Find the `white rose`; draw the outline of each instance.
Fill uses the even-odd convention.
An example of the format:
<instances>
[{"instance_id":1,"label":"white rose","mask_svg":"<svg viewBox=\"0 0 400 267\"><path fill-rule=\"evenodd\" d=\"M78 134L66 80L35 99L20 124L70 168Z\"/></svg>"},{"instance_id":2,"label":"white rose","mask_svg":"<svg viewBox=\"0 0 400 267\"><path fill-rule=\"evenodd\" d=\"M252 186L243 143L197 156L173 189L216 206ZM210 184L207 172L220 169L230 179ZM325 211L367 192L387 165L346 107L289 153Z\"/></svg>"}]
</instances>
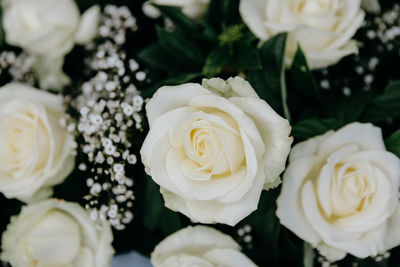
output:
<instances>
[{"instance_id":1,"label":"white rose","mask_svg":"<svg viewBox=\"0 0 400 267\"><path fill-rule=\"evenodd\" d=\"M240 0L240 13L243 20L254 34L260 39L264 41L268 39L275 34L283 32L289 32L286 53L286 58L287 64L290 64L297 49L298 42L305 53L309 65L312 69L323 68L334 64L344 57L359 51L356 42L351 39L363 22L364 17L364 13L360 8L360 0Z\"/></svg>"},{"instance_id":2,"label":"white rose","mask_svg":"<svg viewBox=\"0 0 400 267\"><path fill-rule=\"evenodd\" d=\"M33 198L44 197L51 195L51 186L61 183L69 174L72 170L74 165L74 158L72 151L73 136L59 125L59 121L64 115L63 103L61 97L20 84L13 83L0 88L0 191L8 198L17 198L23 201L29 201Z\"/></svg>"},{"instance_id":3,"label":"white rose","mask_svg":"<svg viewBox=\"0 0 400 267\"><path fill-rule=\"evenodd\" d=\"M47 61L63 61L63 57L72 49L75 43L83 44L88 42L95 36L100 12L100 8L96 5L89 9L81 16L78 8L73 0L2 0L3 12L3 25L6 35L6 41L8 44L20 47L37 58L39 65L43 59ZM43 66L48 66L49 75L56 73L60 79L49 85L47 80L42 87L58 87L58 81L64 85L69 81L61 76L62 72L62 64L55 64L56 68L47 63L37 68L42 68L38 72L39 79L50 79L45 76L46 72L43 71Z\"/></svg>"},{"instance_id":4,"label":"white rose","mask_svg":"<svg viewBox=\"0 0 400 267\"><path fill-rule=\"evenodd\" d=\"M160 187L167 207L175 211L181 212L195 221L203 223L222 223L234 225L256 209L263 188L268 189L280 183L279 175L284 170L286 160L292 141L288 136L291 130L288 121L279 116L264 100L260 99L248 82L237 76L226 81L216 78L203 81L203 85L189 83L178 86L168 86L160 88L146 106L150 129L141 150L141 156L147 172Z\"/></svg>"},{"instance_id":5,"label":"white rose","mask_svg":"<svg viewBox=\"0 0 400 267\"><path fill-rule=\"evenodd\" d=\"M282 190L277 202L278 206L277 215L283 225L292 231L298 236L319 250L322 255L333 261L342 259L348 253L360 258L377 255L400 244L400 210L399 201L400 159L393 154L386 151L380 129L370 124L352 123L335 132L331 131L296 145L291 152L289 165L284 175Z\"/></svg>"},{"instance_id":6,"label":"white rose","mask_svg":"<svg viewBox=\"0 0 400 267\"><path fill-rule=\"evenodd\" d=\"M50 199L23 207L21 213L17 216L11 218L11 222L8 226L2 237L2 247L1 260L9 263L15 267L34 267L38 266L45 267L63 266L76 267L106 267L111 265L111 259L114 251L111 245L113 237L110 225L105 222L97 223L91 220L87 212L79 204L53 199Z\"/></svg>"},{"instance_id":7,"label":"white rose","mask_svg":"<svg viewBox=\"0 0 400 267\"><path fill-rule=\"evenodd\" d=\"M151 256L151 261L154 267L187 267L191 266L204 267L222 266L239 267L253 267L257 266L240 251L240 246L229 236L209 227L203 226L189 226L169 236L157 245Z\"/></svg>"},{"instance_id":8,"label":"white rose","mask_svg":"<svg viewBox=\"0 0 400 267\"><path fill-rule=\"evenodd\" d=\"M143 7L143 11L148 17L156 18L160 16L160 12L153 7L152 4L159 5L172 6L176 6L182 8L182 12L187 16L193 19L201 17L206 11L210 0L151 0L144 3Z\"/></svg>"}]
</instances>

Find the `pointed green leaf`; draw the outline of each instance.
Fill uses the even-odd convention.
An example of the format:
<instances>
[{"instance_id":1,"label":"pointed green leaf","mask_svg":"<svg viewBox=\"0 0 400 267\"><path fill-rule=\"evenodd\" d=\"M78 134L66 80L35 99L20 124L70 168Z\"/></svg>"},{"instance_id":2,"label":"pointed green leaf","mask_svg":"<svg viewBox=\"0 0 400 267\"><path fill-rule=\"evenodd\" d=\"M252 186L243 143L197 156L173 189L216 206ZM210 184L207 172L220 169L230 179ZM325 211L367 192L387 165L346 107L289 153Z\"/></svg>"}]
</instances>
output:
<instances>
[{"instance_id":1,"label":"pointed green leaf","mask_svg":"<svg viewBox=\"0 0 400 267\"><path fill-rule=\"evenodd\" d=\"M169 32L157 26L157 33L160 43L176 61L192 69L196 67L193 65L200 65L204 62L204 58L201 50L192 42L186 39L181 35L174 33Z\"/></svg>"},{"instance_id":2,"label":"pointed green leaf","mask_svg":"<svg viewBox=\"0 0 400 267\"><path fill-rule=\"evenodd\" d=\"M382 95L375 97L372 101L366 108L364 113L362 114L361 119L362 121L371 122L375 122L382 121L387 119L399 117L400 115L400 80L395 82L391 82Z\"/></svg>"},{"instance_id":3,"label":"pointed green leaf","mask_svg":"<svg viewBox=\"0 0 400 267\"><path fill-rule=\"evenodd\" d=\"M395 154L399 157L400 157L400 129L397 131L386 140L385 139L385 143L387 150Z\"/></svg>"}]
</instances>

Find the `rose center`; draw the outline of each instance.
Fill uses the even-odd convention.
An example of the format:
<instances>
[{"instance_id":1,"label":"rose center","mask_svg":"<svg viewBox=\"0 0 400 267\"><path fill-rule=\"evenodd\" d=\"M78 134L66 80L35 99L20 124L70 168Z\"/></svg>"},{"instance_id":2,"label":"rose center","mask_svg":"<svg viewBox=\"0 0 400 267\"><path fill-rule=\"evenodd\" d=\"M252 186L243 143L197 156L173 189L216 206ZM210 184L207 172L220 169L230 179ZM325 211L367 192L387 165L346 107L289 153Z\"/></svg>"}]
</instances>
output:
<instances>
[{"instance_id":1,"label":"rose center","mask_svg":"<svg viewBox=\"0 0 400 267\"><path fill-rule=\"evenodd\" d=\"M328 0L302 0L298 5L298 12L300 13L313 15L326 13L327 11L328 13L332 6L332 1Z\"/></svg>"},{"instance_id":2,"label":"rose center","mask_svg":"<svg viewBox=\"0 0 400 267\"><path fill-rule=\"evenodd\" d=\"M235 172L242 166L244 159L244 155L243 142L235 124L230 117L223 113L217 112L206 114L201 112L196 115L205 117L195 119L186 124L184 133L184 150L188 159L193 162L188 165L192 170L194 167L194 172L203 173L199 176L217 177L219 175L224 175Z\"/></svg>"},{"instance_id":3,"label":"rose center","mask_svg":"<svg viewBox=\"0 0 400 267\"><path fill-rule=\"evenodd\" d=\"M346 166L342 164L338 164L335 168L336 181L337 185L336 188L337 192L333 192L334 196L335 196L332 202L333 206L333 214L337 216L344 216L356 213L364 210L368 206L376 188L375 180L370 173L359 166Z\"/></svg>"},{"instance_id":4,"label":"rose center","mask_svg":"<svg viewBox=\"0 0 400 267\"><path fill-rule=\"evenodd\" d=\"M35 128L31 119L29 118L10 118L4 121L0 127L4 131L2 139L2 142L4 142L4 148L3 152L8 159L6 160L13 160L20 161L30 156L34 147L35 139Z\"/></svg>"}]
</instances>

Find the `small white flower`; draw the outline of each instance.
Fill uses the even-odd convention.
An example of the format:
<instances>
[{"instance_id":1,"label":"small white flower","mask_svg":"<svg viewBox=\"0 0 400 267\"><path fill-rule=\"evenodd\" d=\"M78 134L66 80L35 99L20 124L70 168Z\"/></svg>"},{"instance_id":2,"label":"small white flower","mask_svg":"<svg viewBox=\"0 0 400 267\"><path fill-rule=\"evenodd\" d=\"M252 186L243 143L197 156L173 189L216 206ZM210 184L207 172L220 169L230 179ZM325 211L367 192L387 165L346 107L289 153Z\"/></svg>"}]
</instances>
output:
<instances>
[{"instance_id":1,"label":"small white flower","mask_svg":"<svg viewBox=\"0 0 400 267\"><path fill-rule=\"evenodd\" d=\"M113 169L116 173L120 173L124 172L124 166L122 164L118 163L117 163L113 165Z\"/></svg>"},{"instance_id":2,"label":"small white flower","mask_svg":"<svg viewBox=\"0 0 400 267\"><path fill-rule=\"evenodd\" d=\"M127 116L131 116L133 114L134 110L132 106L128 104L123 108L124 115L125 114Z\"/></svg>"},{"instance_id":3,"label":"small white flower","mask_svg":"<svg viewBox=\"0 0 400 267\"><path fill-rule=\"evenodd\" d=\"M132 154L128 156L127 159L128 163L133 165L136 164L137 160L136 156L133 154Z\"/></svg>"}]
</instances>

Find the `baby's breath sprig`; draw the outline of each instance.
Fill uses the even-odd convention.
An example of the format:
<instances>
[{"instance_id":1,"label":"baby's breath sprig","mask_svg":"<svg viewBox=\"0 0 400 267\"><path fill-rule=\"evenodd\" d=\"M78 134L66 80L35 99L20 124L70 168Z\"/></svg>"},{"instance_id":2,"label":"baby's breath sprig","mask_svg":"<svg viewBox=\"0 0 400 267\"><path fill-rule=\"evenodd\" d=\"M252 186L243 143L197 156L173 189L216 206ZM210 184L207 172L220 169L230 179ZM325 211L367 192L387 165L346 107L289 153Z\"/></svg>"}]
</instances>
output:
<instances>
[{"instance_id":1,"label":"baby's breath sprig","mask_svg":"<svg viewBox=\"0 0 400 267\"><path fill-rule=\"evenodd\" d=\"M0 53L0 69L1 85L5 84L9 82L21 82L29 85L34 86L36 81L32 68L35 61L33 57L22 51L17 52L10 50L5 50Z\"/></svg>"},{"instance_id":2,"label":"baby's breath sprig","mask_svg":"<svg viewBox=\"0 0 400 267\"><path fill-rule=\"evenodd\" d=\"M133 32L137 30L136 20L126 6L118 7L109 4L104 10L98 30L98 36L93 43L87 45L85 54L91 55L84 60L90 77L80 85L81 93L68 104L80 114L76 126L78 148L82 161L78 167L87 177L86 183L90 193L85 196L87 209L91 210L91 217L95 219L108 220L116 230L122 230L130 223L133 218L132 208L135 197L133 192L134 178L129 174L129 170L137 161L137 156L133 150L132 143L136 132L142 131L142 119L141 112L144 102L135 84L146 80L146 73L140 70L139 64L132 58L128 58L127 54L123 47L128 32ZM71 131L75 127L71 126Z\"/></svg>"}]
</instances>

